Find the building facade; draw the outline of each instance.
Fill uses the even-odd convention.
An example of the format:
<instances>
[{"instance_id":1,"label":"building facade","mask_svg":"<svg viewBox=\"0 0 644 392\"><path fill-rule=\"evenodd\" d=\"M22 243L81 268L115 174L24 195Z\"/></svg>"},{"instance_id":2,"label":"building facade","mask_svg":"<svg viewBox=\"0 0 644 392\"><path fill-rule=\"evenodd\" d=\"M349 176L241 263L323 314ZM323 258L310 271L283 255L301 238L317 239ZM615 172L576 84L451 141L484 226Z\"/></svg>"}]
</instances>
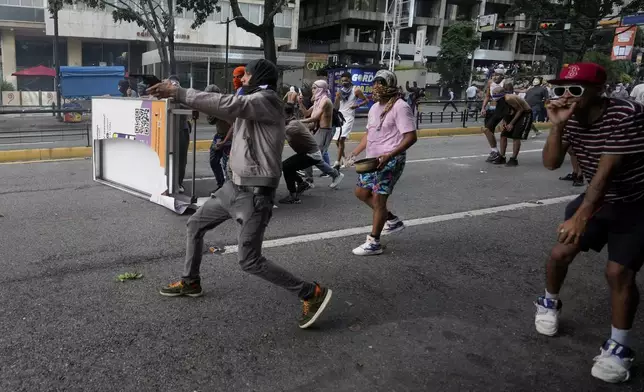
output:
<instances>
[{"instance_id":1,"label":"building facade","mask_svg":"<svg viewBox=\"0 0 644 392\"><path fill-rule=\"evenodd\" d=\"M525 32L526 22L521 18L504 18L511 5L511 0L487 0L483 10L480 2L472 0L410 0L415 2L412 26L400 31L397 58L404 63L413 63L416 46L415 40L419 29L425 30L425 41L423 45L423 55L431 70L431 63L436 62L443 35L456 20L476 20L479 14L499 14L499 21L512 22L512 28L482 33L480 46L474 53L475 65L487 65L494 62L506 62L544 60L535 44L536 36ZM382 37L387 0L302 0L300 12L300 34L299 45L300 51L337 54L339 63L376 64L380 62ZM428 80L437 80L438 76L429 74Z\"/></svg>"},{"instance_id":2,"label":"building facade","mask_svg":"<svg viewBox=\"0 0 644 392\"><path fill-rule=\"evenodd\" d=\"M145 72L160 75L159 56L152 38L145 30L133 23L114 22L109 7L104 10L88 9L83 4L66 5L59 13L59 51L60 65L96 66L105 65L122 65L131 73ZM16 78L11 73L37 65L54 66L53 46L54 26L53 20L46 7L46 0L0 0L0 49L2 53L2 77L16 86ZM192 12L185 12L175 18L175 37L177 70L183 84L203 88L208 82L215 83L223 81L223 64L225 60L226 20L233 17L229 2L220 0L221 12L210 15L204 24L195 29L190 27L194 19ZM239 28L231 21L229 36L229 57L231 66L262 57L261 41L258 37ZM297 48L299 0L274 17L277 46L284 49ZM259 25L264 17L263 0L244 0L240 5L242 14L250 21ZM288 66L303 65L304 55L292 54L281 56L278 62Z\"/></svg>"}]
</instances>

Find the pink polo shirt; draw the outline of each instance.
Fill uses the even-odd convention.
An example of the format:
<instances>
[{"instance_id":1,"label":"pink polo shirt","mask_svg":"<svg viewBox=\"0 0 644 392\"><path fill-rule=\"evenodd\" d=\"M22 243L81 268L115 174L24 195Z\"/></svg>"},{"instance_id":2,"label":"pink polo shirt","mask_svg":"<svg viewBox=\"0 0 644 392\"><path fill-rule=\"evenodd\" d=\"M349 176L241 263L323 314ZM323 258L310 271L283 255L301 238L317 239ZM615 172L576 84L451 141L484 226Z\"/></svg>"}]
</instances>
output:
<instances>
[{"instance_id":1,"label":"pink polo shirt","mask_svg":"<svg viewBox=\"0 0 644 392\"><path fill-rule=\"evenodd\" d=\"M415 122L411 108L404 100L399 99L387 114L379 131L378 130L381 120L380 116L387 104L375 103L371 108L368 115L366 157L377 157L390 152L397 148L403 139L403 134L416 131Z\"/></svg>"}]
</instances>

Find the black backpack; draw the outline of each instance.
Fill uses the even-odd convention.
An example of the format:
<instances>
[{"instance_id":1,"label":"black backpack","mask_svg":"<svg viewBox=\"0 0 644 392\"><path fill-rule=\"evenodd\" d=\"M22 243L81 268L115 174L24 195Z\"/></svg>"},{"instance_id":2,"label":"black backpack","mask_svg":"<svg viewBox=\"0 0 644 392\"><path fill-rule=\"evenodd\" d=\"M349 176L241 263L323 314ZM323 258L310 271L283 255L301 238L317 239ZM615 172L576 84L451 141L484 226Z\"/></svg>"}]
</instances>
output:
<instances>
[{"instance_id":1,"label":"black backpack","mask_svg":"<svg viewBox=\"0 0 644 392\"><path fill-rule=\"evenodd\" d=\"M332 121L332 125L334 128L338 128L343 126L346 122L346 121L343 115L339 110L334 108L333 111Z\"/></svg>"}]
</instances>

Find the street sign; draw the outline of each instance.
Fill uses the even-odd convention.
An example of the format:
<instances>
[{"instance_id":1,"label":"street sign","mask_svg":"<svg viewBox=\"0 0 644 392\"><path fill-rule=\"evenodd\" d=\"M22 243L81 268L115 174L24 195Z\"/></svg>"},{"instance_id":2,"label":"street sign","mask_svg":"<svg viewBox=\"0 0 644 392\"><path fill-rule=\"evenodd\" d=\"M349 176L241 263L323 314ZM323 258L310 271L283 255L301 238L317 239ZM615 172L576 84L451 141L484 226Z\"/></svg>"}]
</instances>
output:
<instances>
[{"instance_id":1,"label":"street sign","mask_svg":"<svg viewBox=\"0 0 644 392\"><path fill-rule=\"evenodd\" d=\"M497 14L491 14L489 15L485 15L479 16L478 30L481 32L494 31L496 26Z\"/></svg>"},{"instance_id":2,"label":"street sign","mask_svg":"<svg viewBox=\"0 0 644 392\"><path fill-rule=\"evenodd\" d=\"M621 24L625 26L632 25L643 25L644 23L644 14L638 14L634 15L631 15L623 17L622 22Z\"/></svg>"}]
</instances>

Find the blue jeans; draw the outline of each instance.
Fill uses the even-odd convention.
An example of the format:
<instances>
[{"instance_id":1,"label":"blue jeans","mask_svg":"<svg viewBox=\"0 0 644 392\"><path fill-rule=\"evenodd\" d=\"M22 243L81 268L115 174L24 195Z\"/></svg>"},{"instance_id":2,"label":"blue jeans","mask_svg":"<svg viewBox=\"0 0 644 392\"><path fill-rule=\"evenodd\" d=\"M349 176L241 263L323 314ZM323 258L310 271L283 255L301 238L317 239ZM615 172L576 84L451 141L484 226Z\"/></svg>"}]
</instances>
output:
<instances>
[{"instance_id":1,"label":"blue jeans","mask_svg":"<svg viewBox=\"0 0 644 392\"><path fill-rule=\"evenodd\" d=\"M326 164L330 166L330 159L328 151L325 151L323 154L323 159Z\"/></svg>"},{"instance_id":2,"label":"blue jeans","mask_svg":"<svg viewBox=\"0 0 644 392\"><path fill-rule=\"evenodd\" d=\"M532 112L533 116L533 120L536 122L543 122L545 121L545 117L546 111L542 103L541 105L536 105L531 107Z\"/></svg>"},{"instance_id":3,"label":"blue jeans","mask_svg":"<svg viewBox=\"0 0 644 392\"><path fill-rule=\"evenodd\" d=\"M225 174L227 170L228 161L231 147L231 143L227 142L223 147L217 150L215 148L216 143L221 140L223 140L223 137L215 135L213 142L210 148L210 165L216 179L217 185L219 187L223 186L226 179Z\"/></svg>"}]
</instances>

